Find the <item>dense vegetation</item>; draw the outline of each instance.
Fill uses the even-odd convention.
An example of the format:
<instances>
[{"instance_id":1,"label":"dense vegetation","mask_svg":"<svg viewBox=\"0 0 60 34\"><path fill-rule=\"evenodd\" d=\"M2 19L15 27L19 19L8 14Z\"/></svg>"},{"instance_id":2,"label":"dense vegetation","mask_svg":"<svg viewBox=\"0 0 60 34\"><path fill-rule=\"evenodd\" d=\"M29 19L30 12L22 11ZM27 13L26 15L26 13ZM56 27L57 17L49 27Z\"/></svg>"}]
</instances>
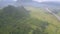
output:
<instances>
[{"instance_id":1,"label":"dense vegetation","mask_svg":"<svg viewBox=\"0 0 60 34\"><path fill-rule=\"evenodd\" d=\"M55 17L53 17L55 16L49 13L43 8L38 8L29 6L25 8L29 10L30 10L31 14L30 13L31 17L39 19L40 22L42 20L44 23L48 23L49 24L45 31L45 32L49 32L46 34L60 34L60 21ZM39 24L38 22L35 24ZM42 22L39 23L41 24ZM36 21L37 21L37 20L36 19ZM34 21L34 23L35 23L35 22Z\"/></svg>"},{"instance_id":2,"label":"dense vegetation","mask_svg":"<svg viewBox=\"0 0 60 34\"><path fill-rule=\"evenodd\" d=\"M48 14L48 13L44 12L44 10L39 8L34 8L34 7L23 7L23 6L20 6L20 7L11 6L10 4L9 6L5 7L4 8L0 9L0 34L55 34L56 33L57 34L57 32L60 32L60 30L58 29L60 25L59 21L53 16L51 14ZM27 8L25 9L25 8ZM55 24L55 23L57 23ZM54 29L52 30L52 29ZM26 9L27 9L27 10ZM58 27L57 26L58 26ZM57 28L57 29L56 28ZM59 34L59 33L58 33Z\"/></svg>"},{"instance_id":3,"label":"dense vegetation","mask_svg":"<svg viewBox=\"0 0 60 34\"><path fill-rule=\"evenodd\" d=\"M2 9L0 9L0 34L43 34L47 33L45 31L46 27L47 29L48 23L47 22L40 20L39 20L35 18L30 17L30 12L26 10L23 6L19 7L15 7L10 5L6 7L5 7ZM34 25L35 25L35 26L34 27ZM38 29L38 27L39 27L39 28ZM44 32L45 32L45 33L44 33Z\"/></svg>"},{"instance_id":4,"label":"dense vegetation","mask_svg":"<svg viewBox=\"0 0 60 34\"><path fill-rule=\"evenodd\" d=\"M10 3L10 1L7 2L7 1L2 1L0 2L0 34L60 34L60 21L53 15L45 10L45 6L47 7L49 7L50 10L54 13L60 16L60 9L59 6L57 5L58 3L57 4L54 2L52 4L51 2L48 2L46 3L46 2L39 3L31 0L18 0L16 1L16 5L15 5L15 1L12 3L12 5L15 5L15 6L8 5ZM8 6L4 7L5 5L8 5ZM19 7L14 7L19 5ZM24 5L24 6L20 6L20 5ZM46 5L43 5L43 4L46 4ZM29 5L31 5L29 6ZM27 4L26 3L27 3ZM26 5L25 4L26 4ZM41 4L42 4L42 5ZM28 6L27 5L28 5ZM36 5L36 6L35 5ZM47 5L47 6L46 6ZM35 6L35 7L34 6ZM58 7L57 6L58 6ZM4 7L4 8L3 7ZM39 8L38 8L39 7ZM42 7L43 7L43 8ZM2 8L2 9L1 9Z\"/></svg>"},{"instance_id":5,"label":"dense vegetation","mask_svg":"<svg viewBox=\"0 0 60 34\"><path fill-rule=\"evenodd\" d=\"M18 34L18 32L20 32L20 30L21 30L21 32L25 32L23 31L24 29L29 29L30 27L28 27L29 25L27 26L27 24L26 23L21 24L18 26L18 24L17 23L20 23L20 20L28 17L29 13L27 10L24 9L24 7L22 6L18 8L10 5L0 10L0 34L11 34L12 33L12 34ZM29 32L29 30L28 31ZM26 27L26 28L25 27ZM21 28L21 29L20 29Z\"/></svg>"}]
</instances>

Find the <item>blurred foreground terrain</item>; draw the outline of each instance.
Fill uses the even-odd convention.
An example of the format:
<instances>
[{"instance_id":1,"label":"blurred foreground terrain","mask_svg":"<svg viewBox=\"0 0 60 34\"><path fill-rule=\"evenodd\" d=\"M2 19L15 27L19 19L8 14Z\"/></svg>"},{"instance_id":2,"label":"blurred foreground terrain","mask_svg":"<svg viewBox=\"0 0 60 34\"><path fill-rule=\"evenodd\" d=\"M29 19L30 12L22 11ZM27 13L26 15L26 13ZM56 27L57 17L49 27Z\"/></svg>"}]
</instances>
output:
<instances>
[{"instance_id":1,"label":"blurred foreground terrain","mask_svg":"<svg viewBox=\"0 0 60 34\"><path fill-rule=\"evenodd\" d=\"M18 0L17 2L13 2L9 3L8 1L9 4L6 3L6 5L2 0L0 3L0 34L60 34L60 4L59 3L51 2L44 2L40 3L30 0L31 1L26 1L20 0L22 1ZM6 1L5 0L5 2L6 2ZM52 4L51 5L51 3L52 3ZM56 6L56 4L57 4L57 5Z\"/></svg>"}]
</instances>

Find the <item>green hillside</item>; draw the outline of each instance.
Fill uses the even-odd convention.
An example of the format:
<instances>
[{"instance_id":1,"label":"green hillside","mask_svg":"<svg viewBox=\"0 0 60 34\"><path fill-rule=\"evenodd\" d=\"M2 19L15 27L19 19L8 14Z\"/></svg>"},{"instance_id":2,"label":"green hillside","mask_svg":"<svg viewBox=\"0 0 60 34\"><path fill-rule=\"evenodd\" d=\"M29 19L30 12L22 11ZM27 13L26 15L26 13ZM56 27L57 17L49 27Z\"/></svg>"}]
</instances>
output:
<instances>
[{"instance_id":1,"label":"green hillside","mask_svg":"<svg viewBox=\"0 0 60 34\"><path fill-rule=\"evenodd\" d=\"M0 9L0 34L60 34L60 21L58 21L56 17L55 17L49 13L45 12L47 11L42 8L30 7L26 7L24 8L23 6L19 7L10 6L9 4L9 6L2 9ZM26 8L26 9L25 10L25 8Z\"/></svg>"},{"instance_id":2,"label":"green hillside","mask_svg":"<svg viewBox=\"0 0 60 34\"><path fill-rule=\"evenodd\" d=\"M60 17L60 12L58 14Z\"/></svg>"},{"instance_id":3,"label":"green hillside","mask_svg":"<svg viewBox=\"0 0 60 34\"><path fill-rule=\"evenodd\" d=\"M49 23L49 26L45 29L48 29L46 31L50 33L48 34L60 34L59 31L60 33L60 21L58 21L56 17L51 14L47 12L45 12L47 11L42 8L29 7L26 8L31 11L31 15L30 16L34 18L36 18L40 20L45 21Z\"/></svg>"}]
</instances>

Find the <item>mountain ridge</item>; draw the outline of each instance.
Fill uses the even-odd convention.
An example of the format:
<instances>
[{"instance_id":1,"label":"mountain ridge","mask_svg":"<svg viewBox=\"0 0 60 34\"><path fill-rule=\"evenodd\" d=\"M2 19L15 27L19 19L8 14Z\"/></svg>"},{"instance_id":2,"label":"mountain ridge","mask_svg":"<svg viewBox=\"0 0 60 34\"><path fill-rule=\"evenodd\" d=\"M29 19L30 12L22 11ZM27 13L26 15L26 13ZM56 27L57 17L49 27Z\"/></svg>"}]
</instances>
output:
<instances>
[{"instance_id":1,"label":"mountain ridge","mask_svg":"<svg viewBox=\"0 0 60 34\"><path fill-rule=\"evenodd\" d=\"M17 0L19 1L14 2L16 1L1 1L0 4L0 8L8 5L15 5L13 6L17 5L17 6L21 4L21 5L25 6L29 6L40 7L47 7L45 6L52 7L60 7L60 2L38 2L30 0L26 1L28 0Z\"/></svg>"}]
</instances>

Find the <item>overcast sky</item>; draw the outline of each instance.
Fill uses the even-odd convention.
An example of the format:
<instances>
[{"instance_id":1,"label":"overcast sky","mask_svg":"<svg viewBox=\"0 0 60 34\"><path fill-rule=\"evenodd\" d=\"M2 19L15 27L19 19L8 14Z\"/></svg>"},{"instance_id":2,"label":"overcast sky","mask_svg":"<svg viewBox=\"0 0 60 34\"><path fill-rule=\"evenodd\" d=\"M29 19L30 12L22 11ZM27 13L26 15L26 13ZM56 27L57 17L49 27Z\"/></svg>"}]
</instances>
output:
<instances>
[{"instance_id":1,"label":"overcast sky","mask_svg":"<svg viewBox=\"0 0 60 34\"><path fill-rule=\"evenodd\" d=\"M60 2L60 0L32 0L34 1L41 2L48 1L59 2Z\"/></svg>"},{"instance_id":2,"label":"overcast sky","mask_svg":"<svg viewBox=\"0 0 60 34\"><path fill-rule=\"evenodd\" d=\"M16 0L0 0L1 1L18 1Z\"/></svg>"},{"instance_id":3,"label":"overcast sky","mask_svg":"<svg viewBox=\"0 0 60 34\"><path fill-rule=\"evenodd\" d=\"M32 0L35 1L40 2L49 1L60 2L60 0ZM8 1L16 1L18 0L6 0ZM5 0L3 0L5 1L7 1ZM1 1L2 0L0 0L0 1Z\"/></svg>"}]
</instances>

